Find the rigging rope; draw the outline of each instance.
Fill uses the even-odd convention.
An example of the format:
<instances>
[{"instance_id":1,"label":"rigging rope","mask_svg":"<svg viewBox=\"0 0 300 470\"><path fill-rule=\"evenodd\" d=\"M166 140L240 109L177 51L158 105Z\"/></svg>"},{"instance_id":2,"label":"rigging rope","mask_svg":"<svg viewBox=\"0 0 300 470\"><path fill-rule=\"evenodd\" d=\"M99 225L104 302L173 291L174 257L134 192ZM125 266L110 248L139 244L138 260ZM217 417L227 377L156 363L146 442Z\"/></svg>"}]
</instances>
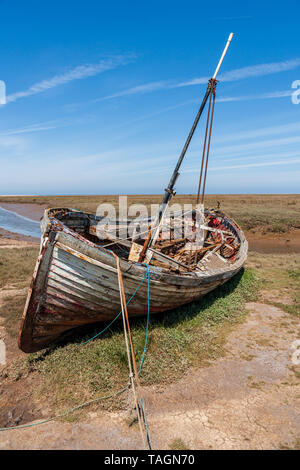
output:
<instances>
[{"instance_id":1,"label":"rigging rope","mask_svg":"<svg viewBox=\"0 0 300 470\"><path fill-rule=\"evenodd\" d=\"M197 200L196 204L198 205L200 197L201 188L203 172L204 162L205 160L205 168L203 180L202 191L201 204L205 203L204 202L204 196L206 183L207 173L208 160L209 156L211 139L213 119L214 115L215 99L216 87L216 83L217 83L215 79L209 79L210 87L210 95L206 126L202 157L200 174L199 178L199 182L197 196ZM209 132L208 140L207 142L208 128Z\"/></svg>"},{"instance_id":2,"label":"rigging rope","mask_svg":"<svg viewBox=\"0 0 300 470\"><path fill-rule=\"evenodd\" d=\"M210 93L209 98L209 104L208 108L206 125L202 156L200 173L199 180L196 203L196 208L198 207L200 198L201 186L202 186L201 204L203 208L206 182L207 175L208 161L210 149L211 138L213 121L214 113L215 101L216 85L217 81L213 78L209 80ZM187 264L189 266L191 265L192 255L192 245L189 252L189 256ZM196 230L196 218L195 216L192 230L195 232ZM201 181L203 176L203 182ZM204 170L204 176L203 173L203 168Z\"/></svg>"},{"instance_id":3,"label":"rigging rope","mask_svg":"<svg viewBox=\"0 0 300 470\"><path fill-rule=\"evenodd\" d=\"M204 177L203 184L201 202L202 205L204 202L204 198L206 182L207 173L208 161L210 149L211 138L213 121L214 113L215 101L215 97L216 83L214 80L212 83L212 87L211 94L213 97L212 107L211 111L210 124L209 135L207 149L206 161Z\"/></svg>"},{"instance_id":4,"label":"rigging rope","mask_svg":"<svg viewBox=\"0 0 300 470\"><path fill-rule=\"evenodd\" d=\"M122 311L124 334L127 355L129 370L129 375L135 403L137 414L139 427L145 450L146 448L146 441L145 434L143 430L142 418L140 413L139 402L134 380L132 368L133 366L137 386L139 385L138 381L138 377L136 364L131 335L130 328L128 320L128 315L125 295L122 274L120 267L120 261L119 257L115 254L116 261L118 274L118 279L120 295L120 299ZM131 350L131 357L130 352L128 340L128 336Z\"/></svg>"},{"instance_id":5,"label":"rigging rope","mask_svg":"<svg viewBox=\"0 0 300 470\"><path fill-rule=\"evenodd\" d=\"M120 395L130 388L130 384L112 394L94 399L83 403L77 406L70 409L63 413L46 419L35 423L29 423L27 424L0 428L0 432L3 431L28 428L44 424L66 416L82 408L91 404L111 398L113 398ZM146 333L144 347L141 360L140 366L138 372L139 375L142 370L143 365L147 347L148 335L150 312L150 266L144 263L147 269L147 271L145 275L140 282L138 286L126 304L127 306L135 296L147 276L148 283L147 288L147 314ZM79 344L79 346L84 345L91 341L106 331L122 313L122 309L111 322L102 330L94 336L86 341ZM150 436L149 435L148 426L145 415L144 409L144 405L141 398L141 407L143 412L148 445L151 446Z\"/></svg>"},{"instance_id":6,"label":"rigging rope","mask_svg":"<svg viewBox=\"0 0 300 470\"><path fill-rule=\"evenodd\" d=\"M197 195L197 199L196 203L198 206L199 200L201 187L203 170L205 153L206 147L207 135L209 122L211 107L211 100L212 94L210 91L210 94L208 110L206 125L205 136L204 140L202 157L200 174L199 178L199 182Z\"/></svg>"},{"instance_id":7,"label":"rigging rope","mask_svg":"<svg viewBox=\"0 0 300 470\"><path fill-rule=\"evenodd\" d=\"M122 309L114 318L105 328L95 335L84 342L80 343L79 346L81 345L85 345L99 336L109 329L110 326L119 318L122 313ZM144 263L142 264L145 264L147 268L147 272L146 273L140 282L140 283L126 304L128 306L132 299L133 299L140 288L147 276L148 278L148 294L149 292L149 284L150 278L149 280L150 273L150 269L148 265ZM149 311L149 297L148 299L148 313L147 317L148 319Z\"/></svg>"},{"instance_id":8,"label":"rigging rope","mask_svg":"<svg viewBox=\"0 0 300 470\"><path fill-rule=\"evenodd\" d=\"M31 423L27 424L8 427L0 428L0 432L3 431L18 429L22 429L32 427L50 422L59 418L62 418L82 408L91 404L111 398L113 398L123 393L130 388L130 385L127 385L127 386L112 394L94 399L83 403L63 413L47 419L40 421L36 423Z\"/></svg>"}]
</instances>

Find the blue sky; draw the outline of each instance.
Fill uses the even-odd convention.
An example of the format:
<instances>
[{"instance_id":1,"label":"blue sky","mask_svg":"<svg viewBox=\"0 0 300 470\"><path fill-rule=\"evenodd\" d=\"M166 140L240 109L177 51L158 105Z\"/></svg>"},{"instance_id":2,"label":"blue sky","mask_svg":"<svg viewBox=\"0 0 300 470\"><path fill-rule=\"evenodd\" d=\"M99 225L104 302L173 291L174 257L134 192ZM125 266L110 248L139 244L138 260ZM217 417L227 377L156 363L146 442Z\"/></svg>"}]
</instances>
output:
<instances>
[{"instance_id":1,"label":"blue sky","mask_svg":"<svg viewBox=\"0 0 300 470\"><path fill-rule=\"evenodd\" d=\"M0 106L0 194L114 194L161 193L166 186L206 89L207 78L212 75L230 32L236 33L220 72L207 186L207 193L299 193L300 171L300 105L291 103L292 83L300 78L299 1L279 2L212 2L164 0L147 2L127 1L55 1L49 2L0 0L0 79L6 83L7 103ZM203 118L187 153L177 185L177 192L194 194L197 188L205 119Z\"/></svg>"}]
</instances>

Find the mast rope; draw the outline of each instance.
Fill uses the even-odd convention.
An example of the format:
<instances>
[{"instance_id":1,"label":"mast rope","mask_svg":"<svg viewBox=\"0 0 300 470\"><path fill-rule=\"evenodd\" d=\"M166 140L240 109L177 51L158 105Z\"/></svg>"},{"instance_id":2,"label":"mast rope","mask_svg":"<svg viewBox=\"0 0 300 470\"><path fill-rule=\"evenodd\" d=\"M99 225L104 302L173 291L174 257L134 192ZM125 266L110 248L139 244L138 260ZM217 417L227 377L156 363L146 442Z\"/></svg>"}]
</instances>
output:
<instances>
[{"instance_id":1,"label":"mast rope","mask_svg":"<svg viewBox=\"0 0 300 470\"><path fill-rule=\"evenodd\" d=\"M205 203L204 202L204 198L207 175L208 160L210 151L211 138L215 104L216 86L217 81L213 78L209 80L210 86L210 94L206 125L205 135L204 140L202 157L198 188L196 205L197 204L198 206L200 198L201 187L202 185L202 189L201 204ZM204 167L204 161L205 163L205 170ZM204 177L203 174L203 168L204 170ZM203 178L203 184L202 181L202 176ZM206 139L208 135L208 140Z\"/></svg>"},{"instance_id":2,"label":"mast rope","mask_svg":"<svg viewBox=\"0 0 300 470\"><path fill-rule=\"evenodd\" d=\"M217 81L212 77L209 81L209 101L204 139L202 156L200 173L199 180L196 203L196 210L199 204L201 188L202 187L201 205L203 206L204 202L204 198L206 182L207 175L208 161L210 149L211 138L214 113L215 101L216 85ZM187 264L189 266L191 265L192 255L193 250L191 246L189 253L189 256ZM192 230L195 232L196 230L196 218L195 216ZM204 169L204 175L202 174Z\"/></svg>"},{"instance_id":3,"label":"mast rope","mask_svg":"<svg viewBox=\"0 0 300 470\"><path fill-rule=\"evenodd\" d=\"M134 350L129 320L122 274L120 266L120 258L115 254L118 273L118 278L122 311L123 324L125 341L128 362L129 370L129 375L131 383L137 414L139 427L145 450L148 443L149 450L152 449L147 422L145 416L144 401L141 397L141 389ZM132 376L134 371L134 377Z\"/></svg>"},{"instance_id":4,"label":"mast rope","mask_svg":"<svg viewBox=\"0 0 300 470\"><path fill-rule=\"evenodd\" d=\"M0 428L0 432L19 429L24 429L48 423L57 419L65 417L74 412L82 408L101 401L119 396L126 391L130 389L130 384L112 394L93 399L78 405L60 414L35 423L29 423L27 424ZM147 312L146 333L144 347L138 372L139 376L143 367L147 347L148 335L150 312L150 269L148 264L144 263L147 268L147 272L140 282L140 283L126 304L127 306L135 296L145 279L147 278L148 282L147 283ZM145 427L147 440L149 448L152 449L149 433L148 426L144 409L144 400L141 398L141 406ZM80 346L85 345L106 331L122 313L122 309L116 316L104 329L88 340L78 345Z\"/></svg>"},{"instance_id":5,"label":"mast rope","mask_svg":"<svg viewBox=\"0 0 300 470\"><path fill-rule=\"evenodd\" d=\"M147 271L132 295L126 304L128 306L131 301L139 290L142 284L147 277L148 279L148 303L147 322L147 329L148 327L150 308L149 293L150 273L150 269L148 264L144 263L142 263L146 266L147 270ZM79 346L82 346L88 343L96 338L102 334L109 329L112 324L119 318L122 313L122 309L105 328L95 335L87 340L79 344ZM148 329L147 331L146 329L147 333L148 335ZM147 340L147 335L146 338ZM146 343L145 346L146 348ZM144 351L145 353L145 348Z\"/></svg>"}]
</instances>

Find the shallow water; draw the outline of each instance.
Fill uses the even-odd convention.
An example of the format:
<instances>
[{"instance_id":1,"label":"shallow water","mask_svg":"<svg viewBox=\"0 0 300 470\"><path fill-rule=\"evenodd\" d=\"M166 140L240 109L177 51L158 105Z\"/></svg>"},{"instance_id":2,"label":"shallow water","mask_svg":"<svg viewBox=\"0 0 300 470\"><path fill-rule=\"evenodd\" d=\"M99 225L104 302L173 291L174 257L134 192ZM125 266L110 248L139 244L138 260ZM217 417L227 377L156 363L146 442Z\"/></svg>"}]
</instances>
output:
<instances>
[{"instance_id":1,"label":"shallow water","mask_svg":"<svg viewBox=\"0 0 300 470\"><path fill-rule=\"evenodd\" d=\"M0 206L0 227L8 231L13 232L24 235L29 236L40 238L41 234L40 225L39 221L37 221L27 218L16 213L5 209Z\"/></svg>"}]
</instances>

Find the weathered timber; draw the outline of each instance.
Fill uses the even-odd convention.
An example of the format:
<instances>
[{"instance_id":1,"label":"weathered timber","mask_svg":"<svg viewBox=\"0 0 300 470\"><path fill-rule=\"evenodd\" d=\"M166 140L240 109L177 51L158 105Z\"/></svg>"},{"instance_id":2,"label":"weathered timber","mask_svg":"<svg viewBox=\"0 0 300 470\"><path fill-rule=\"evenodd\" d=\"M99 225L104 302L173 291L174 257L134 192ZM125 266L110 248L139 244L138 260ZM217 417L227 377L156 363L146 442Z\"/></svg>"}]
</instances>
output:
<instances>
[{"instance_id":1,"label":"weathered timber","mask_svg":"<svg viewBox=\"0 0 300 470\"><path fill-rule=\"evenodd\" d=\"M22 319L19 336L19 347L26 352L34 352L46 347L57 341L70 329L89 323L112 320L120 310L120 300L116 262L113 251L116 243L129 249L133 241L121 239L109 235L107 239L108 248L92 241L88 238L95 235L94 229L101 218L93 215L71 209L47 209L41 222L42 232L42 240L40 253L38 257ZM160 266L150 265L150 312L153 313L171 310L199 298L225 282L241 269L246 260L248 244L241 229L230 218L222 215L228 231L235 235L239 244L234 262L226 262L221 268L215 269L208 267L189 272L184 264L167 255L152 248L153 257ZM128 261L128 257L120 257L120 263L127 302L147 273L147 268L144 263ZM145 280L128 306L128 316L138 316L147 314L147 280ZM119 225L117 220L111 223L115 226ZM170 267L177 268L175 272L170 271ZM147 227L152 220L145 220ZM127 227L133 221L127 220Z\"/></svg>"}]
</instances>

